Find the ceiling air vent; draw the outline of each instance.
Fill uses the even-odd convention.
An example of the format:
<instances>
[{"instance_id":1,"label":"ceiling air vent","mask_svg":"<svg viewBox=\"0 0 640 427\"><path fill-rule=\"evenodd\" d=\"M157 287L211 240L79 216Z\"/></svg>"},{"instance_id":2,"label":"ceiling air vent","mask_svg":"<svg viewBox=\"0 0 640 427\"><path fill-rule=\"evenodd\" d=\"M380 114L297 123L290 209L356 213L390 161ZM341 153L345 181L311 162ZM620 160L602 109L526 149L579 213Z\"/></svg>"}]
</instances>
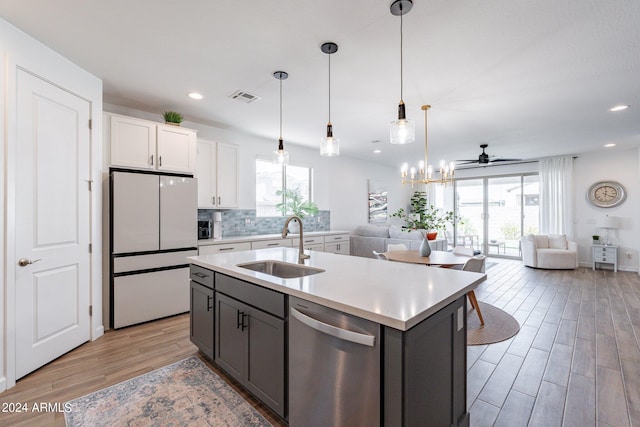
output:
<instances>
[{"instance_id":1,"label":"ceiling air vent","mask_svg":"<svg viewBox=\"0 0 640 427\"><path fill-rule=\"evenodd\" d=\"M256 100L260 99L260 97L254 95L244 91L238 90L237 91L230 95L229 98L241 101L245 103L250 103Z\"/></svg>"}]
</instances>

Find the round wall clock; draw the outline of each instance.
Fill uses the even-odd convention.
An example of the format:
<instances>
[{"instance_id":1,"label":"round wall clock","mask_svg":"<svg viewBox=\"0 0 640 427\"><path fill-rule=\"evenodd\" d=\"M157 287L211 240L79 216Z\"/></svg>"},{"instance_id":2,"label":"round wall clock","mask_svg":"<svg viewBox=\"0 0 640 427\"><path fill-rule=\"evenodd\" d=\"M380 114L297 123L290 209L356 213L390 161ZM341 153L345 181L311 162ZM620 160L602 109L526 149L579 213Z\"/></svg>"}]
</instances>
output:
<instances>
[{"instance_id":1,"label":"round wall clock","mask_svg":"<svg viewBox=\"0 0 640 427\"><path fill-rule=\"evenodd\" d=\"M613 181L601 181L593 184L587 192L587 199L595 206L605 208L615 207L621 204L626 198L626 190L620 183Z\"/></svg>"}]
</instances>

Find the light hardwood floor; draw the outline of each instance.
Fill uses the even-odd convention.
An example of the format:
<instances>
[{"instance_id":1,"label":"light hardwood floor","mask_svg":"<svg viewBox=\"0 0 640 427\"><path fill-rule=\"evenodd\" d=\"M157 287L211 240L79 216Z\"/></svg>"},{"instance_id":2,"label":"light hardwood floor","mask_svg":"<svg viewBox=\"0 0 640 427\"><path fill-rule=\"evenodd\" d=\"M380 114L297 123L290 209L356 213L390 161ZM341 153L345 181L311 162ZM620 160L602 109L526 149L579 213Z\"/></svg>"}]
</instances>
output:
<instances>
[{"instance_id":1,"label":"light hardwood floor","mask_svg":"<svg viewBox=\"0 0 640 427\"><path fill-rule=\"evenodd\" d=\"M640 335L640 279L637 273L581 268L567 271L538 270L525 267L518 261L502 260L487 271L488 279L475 291L479 300L492 304L512 314L520 322L521 330L515 337L502 343L468 348L468 401L472 427L493 426L640 426L640 350L638 339Z\"/></svg>"},{"instance_id":2,"label":"light hardwood floor","mask_svg":"<svg viewBox=\"0 0 640 427\"><path fill-rule=\"evenodd\" d=\"M638 342L640 331L640 277L635 273L579 268L571 271L537 270L523 267L520 261L488 259L499 262L487 271L488 279L475 291L479 300L492 304L514 315L521 324L521 330L515 337L502 343L468 348L468 404L471 414L471 426L640 426L640 349ZM188 314L106 333L100 340L84 345L20 380L14 388L0 394L0 404L7 402L50 403L67 401L199 353L189 341ZM29 413L22 414L0 413L0 426L63 426L65 420L61 413ZM277 427L285 424L241 389L235 382L221 373L222 377L237 390Z\"/></svg>"}]
</instances>

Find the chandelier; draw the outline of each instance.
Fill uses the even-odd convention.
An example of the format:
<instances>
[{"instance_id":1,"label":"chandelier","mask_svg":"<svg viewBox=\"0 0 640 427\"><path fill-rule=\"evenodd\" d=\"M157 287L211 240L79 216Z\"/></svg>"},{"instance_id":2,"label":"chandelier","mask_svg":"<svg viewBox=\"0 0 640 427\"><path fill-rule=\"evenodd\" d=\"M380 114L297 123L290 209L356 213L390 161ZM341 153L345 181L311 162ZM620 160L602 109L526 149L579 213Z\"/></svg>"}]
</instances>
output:
<instances>
[{"instance_id":1,"label":"chandelier","mask_svg":"<svg viewBox=\"0 0 640 427\"><path fill-rule=\"evenodd\" d=\"M455 162L451 162L447 163L443 160L440 161L439 170L440 178L433 178L433 167L428 164L428 149L427 126L427 111L432 107L429 105L424 105L421 107L424 112L425 118L425 128L424 137L425 141L424 148L424 160L418 161L418 170L414 167L409 168L409 164L405 162L401 168L402 183L414 185L419 184L424 184L439 183L445 185L453 181L455 166Z\"/></svg>"}]
</instances>

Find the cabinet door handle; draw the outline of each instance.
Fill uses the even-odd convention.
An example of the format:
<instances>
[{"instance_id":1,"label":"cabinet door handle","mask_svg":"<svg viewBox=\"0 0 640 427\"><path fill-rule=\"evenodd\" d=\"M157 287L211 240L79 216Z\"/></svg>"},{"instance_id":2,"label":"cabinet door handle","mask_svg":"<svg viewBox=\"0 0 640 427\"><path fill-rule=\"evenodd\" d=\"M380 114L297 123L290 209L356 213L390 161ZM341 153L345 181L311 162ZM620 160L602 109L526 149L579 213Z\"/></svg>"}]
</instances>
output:
<instances>
[{"instance_id":1,"label":"cabinet door handle","mask_svg":"<svg viewBox=\"0 0 640 427\"><path fill-rule=\"evenodd\" d=\"M222 204L221 203L221 198L222 197L218 196L218 205Z\"/></svg>"},{"instance_id":2,"label":"cabinet door handle","mask_svg":"<svg viewBox=\"0 0 640 427\"><path fill-rule=\"evenodd\" d=\"M212 204L215 205L216 203L216 197L214 196L212 196Z\"/></svg>"},{"instance_id":3,"label":"cabinet door handle","mask_svg":"<svg viewBox=\"0 0 640 427\"><path fill-rule=\"evenodd\" d=\"M160 155L158 158L158 166L161 167L162 165L162 158Z\"/></svg>"},{"instance_id":4,"label":"cabinet door handle","mask_svg":"<svg viewBox=\"0 0 640 427\"><path fill-rule=\"evenodd\" d=\"M223 251L235 249L232 247L226 247L224 248L220 248L219 251Z\"/></svg>"},{"instance_id":5,"label":"cabinet door handle","mask_svg":"<svg viewBox=\"0 0 640 427\"><path fill-rule=\"evenodd\" d=\"M241 331L244 331L245 328L248 328L248 324L245 324L245 319L248 319L249 315L244 313L242 313L241 326Z\"/></svg>"},{"instance_id":6,"label":"cabinet door handle","mask_svg":"<svg viewBox=\"0 0 640 427\"><path fill-rule=\"evenodd\" d=\"M208 277L208 275L198 272L194 272L193 275L197 276L197 277L201 278L205 279L204 278Z\"/></svg>"},{"instance_id":7,"label":"cabinet door handle","mask_svg":"<svg viewBox=\"0 0 640 427\"><path fill-rule=\"evenodd\" d=\"M213 298L211 296L207 295L207 310L208 312L212 310L213 308L212 302Z\"/></svg>"},{"instance_id":8,"label":"cabinet door handle","mask_svg":"<svg viewBox=\"0 0 640 427\"><path fill-rule=\"evenodd\" d=\"M279 246L279 243L268 243L267 246Z\"/></svg>"},{"instance_id":9,"label":"cabinet door handle","mask_svg":"<svg viewBox=\"0 0 640 427\"><path fill-rule=\"evenodd\" d=\"M150 165L153 166L154 164L154 155L152 154L150 158Z\"/></svg>"},{"instance_id":10,"label":"cabinet door handle","mask_svg":"<svg viewBox=\"0 0 640 427\"><path fill-rule=\"evenodd\" d=\"M243 324L243 317L244 313L238 310L237 311L237 328L240 328Z\"/></svg>"}]
</instances>

